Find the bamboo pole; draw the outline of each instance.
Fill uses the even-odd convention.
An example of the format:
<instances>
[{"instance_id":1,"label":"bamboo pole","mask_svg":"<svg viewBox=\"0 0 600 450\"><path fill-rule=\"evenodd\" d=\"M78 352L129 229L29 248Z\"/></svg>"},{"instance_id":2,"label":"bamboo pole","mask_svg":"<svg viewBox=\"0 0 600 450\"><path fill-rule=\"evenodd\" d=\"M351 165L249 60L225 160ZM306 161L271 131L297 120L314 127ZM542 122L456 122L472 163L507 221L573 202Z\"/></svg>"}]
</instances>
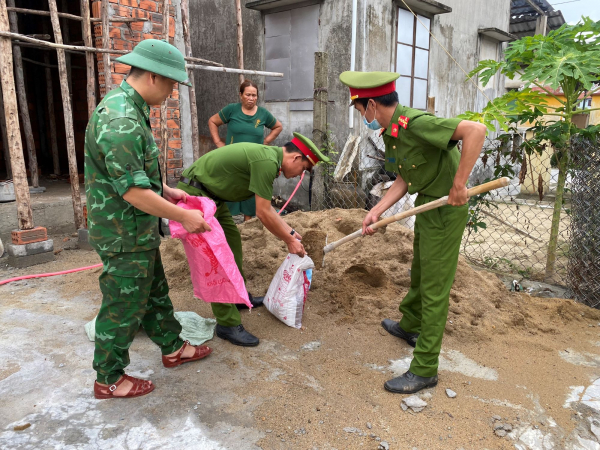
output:
<instances>
[{"instance_id":1,"label":"bamboo pole","mask_svg":"<svg viewBox=\"0 0 600 450\"><path fill-rule=\"evenodd\" d=\"M29 191L18 119L18 111L13 72L13 59L10 39L0 38L0 78L2 85L6 126L8 133L8 146L10 153L11 165L17 206L18 226L20 230L33 229L33 217L31 208ZM9 31L8 13L6 8L6 0L0 0L0 31Z\"/></svg>"},{"instance_id":2,"label":"bamboo pole","mask_svg":"<svg viewBox=\"0 0 600 450\"><path fill-rule=\"evenodd\" d=\"M35 10L33 9L19 8L11 6L6 9L10 12L27 14L47 16L51 16L49 11ZM58 15L59 17L74 20L80 21L83 19L79 16L59 12Z\"/></svg>"},{"instance_id":3,"label":"bamboo pole","mask_svg":"<svg viewBox=\"0 0 600 450\"><path fill-rule=\"evenodd\" d=\"M1 83L0 84L0 131L2 134L2 139L3 151L5 162L7 179L12 179L12 172L10 154L6 124L4 109L4 104Z\"/></svg>"},{"instance_id":4,"label":"bamboo pole","mask_svg":"<svg viewBox=\"0 0 600 450\"><path fill-rule=\"evenodd\" d=\"M195 87L195 83L193 71L188 70L189 79L192 86L189 89L190 109L190 113L192 129L192 135L193 157L196 161L200 156L199 134L198 117ZM184 44L186 56L191 57L192 52L191 45L191 41L189 29L189 5L188 0L181 0L181 8Z\"/></svg>"},{"instance_id":5,"label":"bamboo pole","mask_svg":"<svg viewBox=\"0 0 600 450\"><path fill-rule=\"evenodd\" d=\"M71 102L73 97L72 78L71 55L70 53L65 53L65 57L67 73L68 81L69 91L71 98ZM70 44L70 35L68 23L66 18L61 18L61 30L63 37L63 42L66 44ZM64 11L68 11L68 7L67 0L61 0L61 9Z\"/></svg>"},{"instance_id":6,"label":"bamboo pole","mask_svg":"<svg viewBox=\"0 0 600 450\"><path fill-rule=\"evenodd\" d=\"M242 73L248 75L266 76L273 77L282 77L285 75L283 73L269 72L264 71L246 70L237 69L233 68L219 67L208 66L195 64L187 64L185 68L190 69L205 70L209 71L231 73L238 74Z\"/></svg>"},{"instance_id":7,"label":"bamboo pole","mask_svg":"<svg viewBox=\"0 0 600 450\"><path fill-rule=\"evenodd\" d=\"M167 103L168 99L165 100L160 107L160 140L162 160L162 173L163 183L167 184L167 170L168 148L168 137L167 114ZM162 6L163 10L163 25L162 38L168 42L169 42L169 21L170 0L163 0Z\"/></svg>"},{"instance_id":8,"label":"bamboo pole","mask_svg":"<svg viewBox=\"0 0 600 450\"><path fill-rule=\"evenodd\" d=\"M10 7L6 9L10 12L13 12L27 14L46 16L50 17L50 11L45 11L22 8ZM79 16L71 14L58 12L58 17L68 19L79 21L88 21L91 23L97 22L101 22L101 18L90 18L86 19L83 15ZM110 18L111 23L112 22L128 23L135 22L145 22L150 20L146 18L131 18L114 16Z\"/></svg>"},{"instance_id":9,"label":"bamboo pole","mask_svg":"<svg viewBox=\"0 0 600 450\"><path fill-rule=\"evenodd\" d=\"M25 137L28 156L29 168L31 176L31 185L36 188L39 187L39 179L36 148L32 129L24 77L23 64L21 50L19 46L13 46L13 54L15 69L15 78L19 108ZM8 14L11 32L18 33L18 22L16 13L12 12ZM8 7L14 7L14 0L7 0Z\"/></svg>"},{"instance_id":10,"label":"bamboo pole","mask_svg":"<svg viewBox=\"0 0 600 450\"><path fill-rule=\"evenodd\" d=\"M95 79L94 54L90 52L86 52L87 88L86 87L88 110L88 117L90 119L96 107L96 92L95 87L96 81ZM89 0L81 0L81 12L83 20L82 25L82 34L84 41L85 47L92 47L93 45L90 21L90 15Z\"/></svg>"},{"instance_id":11,"label":"bamboo pole","mask_svg":"<svg viewBox=\"0 0 600 450\"><path fill-rule=\"evenodd\" d=\"M238 68L244 70L244 62L243 39L243 26L242 21L241 0L235 0L236 8L236 18L237 40L237 50L238 64ZM240 86L244 81L244 74L240 73L239 76L239 80Z\"/></svg>"},{"instance_id":12,"label":"bamboo pole","mask_svg":"<svg viewBox=\"0 0 600 450\"><path fill-rule=\"evenodd\" d=\"M69 165L69 172L71 184L71 189L74 213L75 228L79 229L83 227L83 214L79 186L79 179L77 167L73 123L73 117L66 70L65 53L63 49L58 49L57 53L59 69L59 74L65 126L65 132L67 140L67 150ZM57 11L56 0L48 0L55 40L57 43L62 44L62 38Z\"/></svg>"},{"instance_id":13,"label":"bamboo pole","mask_svg":"<svg viewBox=\"0 0 600 450\"><path fill-rule=\"evenodd\" d=\"M122 55L130 52L125 50L108 49L76 45L67 45L48 42L20 34L7 31L0 31L0 37L7 37L14 40L19 40L24 42L15 42L15 44L22 46L34 46L42 49L46 48L55 49L62 49L69 52L76 53L88 52L97 53L117 54ZM184 57L187 62L209 64L215 68L223 68L222 64L216 62L194 57ZM210 66L201 66L200 69ZM248 73L254 73L254 71L248 71Z\"/></svg>"},{"instance_id":14,"label":"bamboo pole","mask_svg":"<svg viewBox=\"0 0 600 450\"><path fill-rule=\"evenodd\" d=\"M51 150L53 165L53 173L58 176L61 174L60 167L58 146L57 139L56 125L53 92L52 72L49 66L50 58L49 54L45 51L44 58L46 65L45 71L46 85L47 109L49 122Z\"/></svg>"},{"instance_id":15,"label":"bamboo pole","mask_svg":"<svg viewBox=\"0 0 600 450\"><path fill-rule=\"evenodd\" d=\"M109 4L109 0L102 0L101 7L102 31L102 48L106 50L110 50L110 34L108 10ZM105 96L112 88L112 75L110 57L109 53L103 53L102 55L105 86Z\"/></svg>"}]
</instances>

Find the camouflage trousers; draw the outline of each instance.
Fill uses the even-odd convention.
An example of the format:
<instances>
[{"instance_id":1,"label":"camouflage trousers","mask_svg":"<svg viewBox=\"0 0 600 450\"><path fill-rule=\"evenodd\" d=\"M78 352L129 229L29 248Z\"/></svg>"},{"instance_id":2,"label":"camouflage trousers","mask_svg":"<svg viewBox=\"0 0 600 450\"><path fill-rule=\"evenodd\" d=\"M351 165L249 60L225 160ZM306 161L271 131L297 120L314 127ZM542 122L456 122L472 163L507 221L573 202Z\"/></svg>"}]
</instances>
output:
<instances>
[{"instance_id":1,"label":"camouflage trousers","mask_svg":"<svg viewBox=\"0 0 600 450\"><path fill-rule=\"evenodd\" d=\"M95 331L96 335L93 366L97 373L97 382L105 384L112 384L124 374L124 370L129 364L129 348L141 324L149 338L160 347L163 355L171 354L182 346L183 342L179 337L181 326L174 316L173 306L168 294L169 290L162 263L159 248L147 251L130 253L106 253L100 254L104 267L99 279L100 288L103 295L101 308L96 319Z\"/></svg>"}]
</instances>

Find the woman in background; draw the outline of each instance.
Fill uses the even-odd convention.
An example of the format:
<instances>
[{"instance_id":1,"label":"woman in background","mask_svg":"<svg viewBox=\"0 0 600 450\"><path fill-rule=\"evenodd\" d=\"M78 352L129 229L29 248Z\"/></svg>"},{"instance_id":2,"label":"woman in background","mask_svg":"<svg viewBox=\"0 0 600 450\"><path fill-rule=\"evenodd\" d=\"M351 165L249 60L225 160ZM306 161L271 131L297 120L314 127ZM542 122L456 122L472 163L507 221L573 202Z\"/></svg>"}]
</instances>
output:
<instances>
[{"instance_id":1,"label":"woman in background","mask_svg":"<svg viewBox=\"0 0 600 450\"><path fill-rule=\"evenodd\" d=\"M214 144L219 148L231 144L241 142L247 142L270 145L282 131L282 124L266 109L257 105L258 97L258 87L253 81L245 80L239 88L240 103L233 103L226 106L220 111L209 119L208 125ZM227 202L232 216L244 213L244 221L248 220L256 215L255 197L242 202ZM225 143L219 136L218 127L227 123L227 133ZM264 138L264 130L265 126L272 131Z\"/></svg>"}]
</instances>

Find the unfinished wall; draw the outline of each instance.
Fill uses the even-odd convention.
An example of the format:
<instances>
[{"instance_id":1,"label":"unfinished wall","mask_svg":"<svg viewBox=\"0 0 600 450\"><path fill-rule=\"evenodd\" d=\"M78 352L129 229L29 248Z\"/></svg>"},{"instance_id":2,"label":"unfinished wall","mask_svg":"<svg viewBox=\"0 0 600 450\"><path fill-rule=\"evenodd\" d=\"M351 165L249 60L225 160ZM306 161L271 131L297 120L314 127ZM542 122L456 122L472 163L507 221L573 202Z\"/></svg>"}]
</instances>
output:
<instances>
[{"instance_id":1,"label":"unfinished wall","mask_svg":"<svg viewBox=\"0 0 600 450\"><path fill-rule=\"evenodd\" d=\"M193 55L217 62L229 67L237 68L237 41L235 1L203 0L199 2L190 0L190 27ZM215 147L210 137L207 123L209 118L229 103L238 102L239 75L206 71L195 71L195 80L200 140L200 153L203 154ZM242 0L242 13L244 40L244 68L254 70L263 70L263 23L261 13L243 7L247 0ZM246 76L259 85L259 97L264 93L264 77ZM223 139L227 136L225 127L221 127L220 132ZM259 98L259 105L263 102Z\"/></svg>"},{"instance_id":2,"label":"unfinished wall","mask_svg":"<svg viewBox=\"0 0 600 450\"><path fill-rule=\"evenodd\" d=\"M148 22L135 22L130 24L115 22L110 22L110 47L117 50L133 50L136 44L145 39L161 39L163 31L163 2L148 0L110 0L109 11L109 16L147 18ZM183 169L183 162L181 132L180 115L179 89L188 89L177 84L172 94L167 100L168 149L167 170L167 184L172 185L176 184ZM109 90L119 85L131 67L112 61L111 65L112 79L109 83ZM151 106L150 120L156 142L160 146L160 105ZM101 97L106 94L106 83L104 79L104 69L101 54L97 54L98 79ZM175 6L175 2L171 1L169 32L169 40L174 45L175 27ZM95 47L102 47L102 25L97 23L94 26ZM101 0L92 0L92 17L101 17ZM120 55L110 55L114 58Z\"/></svg>"},{"instance_id":3,"label":"unfinished wall","mask_svg":"<svg viewBox=\"0 0 600 450\"><path fill-rule=\"evenodd\" d=\"M510 16L510 0L485 1L457 0L444 0L441 2L452 8L452 12L448 14L437 15L432 22L432 32L464 69L469 72L477 65L480 59L479 55L482 39L478 32L480 28L496 28L508 32ZM475 86L466 80L466 75L452 60L438 44L431 41L429 95L436 98L436 114L442 117L453 117L467 110L476 110L486 104L487 100L479 94ZM491 99L504 93L504 83L497 80L495 89L488 87L485 94Z\"/></svg>"}]
</instances>

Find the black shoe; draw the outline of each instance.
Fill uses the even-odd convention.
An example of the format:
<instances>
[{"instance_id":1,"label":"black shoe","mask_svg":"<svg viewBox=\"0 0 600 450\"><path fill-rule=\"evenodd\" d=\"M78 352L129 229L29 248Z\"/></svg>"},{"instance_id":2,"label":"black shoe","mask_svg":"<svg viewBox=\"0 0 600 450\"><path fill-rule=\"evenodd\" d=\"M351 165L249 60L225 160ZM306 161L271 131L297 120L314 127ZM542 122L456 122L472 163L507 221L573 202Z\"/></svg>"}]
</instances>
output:
<instances>
[{"instance_id":1,"label":"black shoe","mask_svg":"<svg viewBox=\"0 0 600 450\"><path fill-rule=\"evenodd\" d=\"M406 341L410 346L415 347L418 339L419 335L418 333L409 333L405 331L400 327L398 322L395 322L389 319L384 319L381 323L382 327L391 334L402 339Z\"/></svg>"},{"instance_id":2,"label":"black shoe","mask_svg":"<svg viewBox=\"0 0 600 450\"><path fill-rule=\"evenodd\" d=\"M423 389L436 386L438 381L438 376L430 377L421 377L416 375L409 371L400 376L385 382L384 386L386 390L394 393L409 394L415 393Z\"/></svg>"},{"instance_id":3,"label":"black shoe","mask_svg":"<svg viewBox=\"0 0 600 450\"><path fill-rule=\"evenodd\" d=\"M235 345L247 347L251 347L259 345L259 339L255 336L245 330L242 324L237 326L229 327L222 326L218 324L216 326L216 332L217 336L223 339L227 340L231 343Z\"/></svg>"},{"instance_id":4,"label":"black shoe","mask_svg":"<svg viewBox=\"0 0 600 450\"><path fill-rule=\"evenodd\" d=\"M254 308L258 307L263 306L264 296L262 297L254 297L249 293L248 292L249 299L252 306ZM236 306L238 310L244 309L248 309L248 307L246 304L242 304L238 303Z\"/></svg>"}]
</instances>

